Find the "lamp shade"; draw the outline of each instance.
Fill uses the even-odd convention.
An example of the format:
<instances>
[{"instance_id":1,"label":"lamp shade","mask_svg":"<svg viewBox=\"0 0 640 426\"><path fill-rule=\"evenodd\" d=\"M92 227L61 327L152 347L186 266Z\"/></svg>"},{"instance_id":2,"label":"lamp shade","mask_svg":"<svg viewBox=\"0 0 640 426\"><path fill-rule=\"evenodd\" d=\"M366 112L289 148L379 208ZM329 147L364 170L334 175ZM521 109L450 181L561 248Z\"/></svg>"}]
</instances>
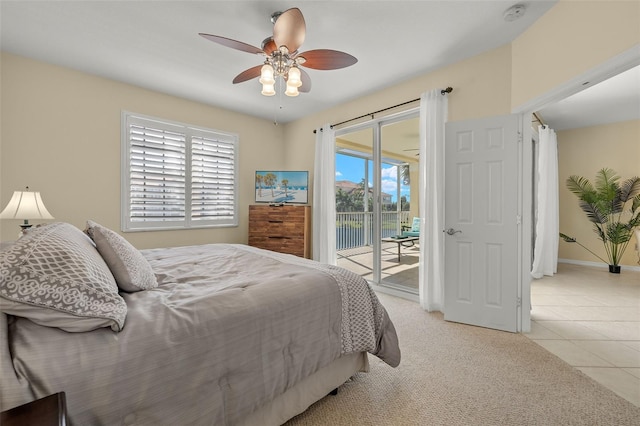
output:
<instances>
[{"instance_id":1,"label":"lamp shade","mask_svg":"<svg viewBox=\"0 0 640 426\"><path fill-rule=\"evenodd\" d=\"M39 192L23 191L15 191L11 199L5 208L0 214L0 219L55 219L48 211L44 205L41 196Z\"/></svg>"}]
</instances>

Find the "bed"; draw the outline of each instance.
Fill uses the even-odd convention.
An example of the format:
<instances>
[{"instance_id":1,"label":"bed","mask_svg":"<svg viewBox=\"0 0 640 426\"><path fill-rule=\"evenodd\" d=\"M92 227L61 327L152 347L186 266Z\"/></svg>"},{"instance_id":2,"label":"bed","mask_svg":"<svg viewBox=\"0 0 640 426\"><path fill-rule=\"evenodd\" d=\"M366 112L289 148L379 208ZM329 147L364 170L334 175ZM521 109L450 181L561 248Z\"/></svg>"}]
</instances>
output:
<instances>
[{"instance_id":1,"label":"bed","mask_svg":"<svg viewBox=\"0 0 640 426\"><path fill-rule=\"evenodd\" d=\"M2 411L53 393L65 391L69 416L72 424L111 425L179 424L184 425L275 425L284 423L339 386L356 372L368 370L368 354L375 355L394 368L400 361L400 351L394 325L366 281L347 270L288 255L237 244L215 244L136 251L122 236L90 220L84 232L72 225L59 222L37 227L0 252L0 329L1 407Z\"/></svg>"}]
</instances>

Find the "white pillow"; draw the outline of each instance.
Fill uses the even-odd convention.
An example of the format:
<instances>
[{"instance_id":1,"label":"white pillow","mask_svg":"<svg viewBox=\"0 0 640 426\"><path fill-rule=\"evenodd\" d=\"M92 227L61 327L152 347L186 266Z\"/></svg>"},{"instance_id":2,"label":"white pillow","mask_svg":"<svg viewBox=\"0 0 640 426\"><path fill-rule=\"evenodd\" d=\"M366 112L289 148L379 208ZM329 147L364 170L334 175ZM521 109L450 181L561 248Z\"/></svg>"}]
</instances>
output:
<instances>
[{"instance_id":1,"label":"white pillow","mask_svg":"<svg viewBox=\"0 0 640 426\"><path fill-rule=\"evenodd\" d=\"M117 233L94 222L89 220L85 231L91 238L94 242L98 251L102 256L112 273L119 288L124 291L131 292L135 292L154 288L158 286L157 280L153 271L149 263L136 248L132 246L129 242Z\"/></svg>"},{"instance_id":2,"label":"white pillow","mask_svg":"<svg viewBox=\"0 0 640 426\"><path fill-rule=\"evenodd\" d=\"M118 293L118 288L109 269L89 238L79 229L67 223L54 223L32 229L7 249L0 251L0 309L5 313L28 318L40 325L59 328L72 332L83 332L102 327L110 327L115 331L120 331L124 326L127 310L126 302Z\"/></svg>"}]
</instances>

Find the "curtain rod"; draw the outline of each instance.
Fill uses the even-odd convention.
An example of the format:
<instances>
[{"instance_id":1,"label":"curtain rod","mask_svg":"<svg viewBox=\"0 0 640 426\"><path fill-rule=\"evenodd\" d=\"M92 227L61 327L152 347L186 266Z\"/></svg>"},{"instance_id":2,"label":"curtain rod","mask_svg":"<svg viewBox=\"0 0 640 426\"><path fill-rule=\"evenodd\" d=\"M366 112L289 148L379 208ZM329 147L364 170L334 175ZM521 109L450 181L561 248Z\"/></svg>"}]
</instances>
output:
<instances>
[{"instance_id":1,"label":"curtain rod","mask_svg":"<svg viewBox=\"0 0 640 426\"><path fill-rule=\"evenodd\" d=\"M542 120L540 116L535 112L533 112L533 116L535 119L535 121L538 121L542 126L546 126L546 125Z\"/></svg>"},{"instance_id":2,"label":"curtain rod","mask_svg":"<svg viewBox=\"0 0 640 426\"><path fill-rule=\"evenodd\" d=\"M370 116L373 120L375 114L376 114L392 109L412 103L420 100L420 97L412 100L408 101L392 106L379 110L369 113L353 118L337 123L329 125L331 128L353 121ZM453 91L453 87L449 87L441 90L441 94L444 95ZM317 132L314 128L313 132L314 134Z\"/></svg>"}]
</instances>

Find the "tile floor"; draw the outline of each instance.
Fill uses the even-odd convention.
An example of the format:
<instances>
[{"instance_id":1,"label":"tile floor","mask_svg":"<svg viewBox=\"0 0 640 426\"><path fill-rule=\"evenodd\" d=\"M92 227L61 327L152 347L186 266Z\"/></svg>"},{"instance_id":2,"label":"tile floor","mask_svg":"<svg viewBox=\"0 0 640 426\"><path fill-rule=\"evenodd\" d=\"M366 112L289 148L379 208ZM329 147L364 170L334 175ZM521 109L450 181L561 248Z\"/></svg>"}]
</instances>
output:
<instances>
[{"instance_id":1,"label":"tile floor","mask_svg":"<svg viewBox=\"0 0 640 426\"><path fill-rule=\"evenodd\" d=\"M532 308L532 331L524 335L603 385L634 404L640 407L640 272L623 269L621 274L610 274L609 269L561 263L555 276L533 281L531 286Z\"/></svg>"}]
</instances>

